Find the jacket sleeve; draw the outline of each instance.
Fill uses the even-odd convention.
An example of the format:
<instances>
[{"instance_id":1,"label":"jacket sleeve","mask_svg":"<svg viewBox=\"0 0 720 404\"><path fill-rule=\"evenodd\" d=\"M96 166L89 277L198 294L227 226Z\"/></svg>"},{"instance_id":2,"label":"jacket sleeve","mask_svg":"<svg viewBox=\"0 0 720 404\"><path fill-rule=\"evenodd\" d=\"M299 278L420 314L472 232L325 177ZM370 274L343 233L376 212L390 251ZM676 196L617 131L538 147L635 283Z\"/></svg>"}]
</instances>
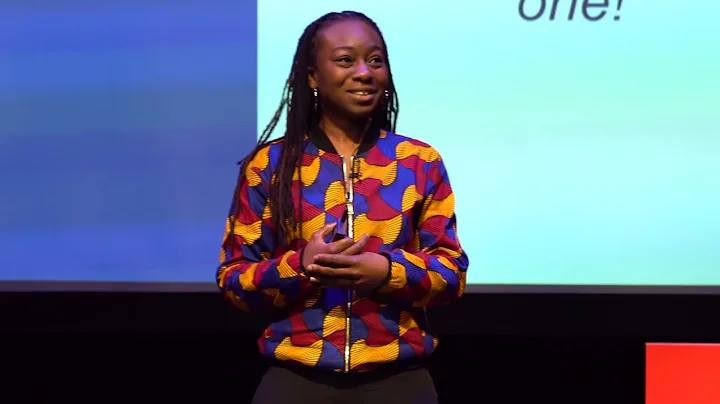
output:
<instances>
[{"instance_id":1,"label":"jacket sleeve","mask_svg":"<svg viewBox=\"0 0 720 404\"><path fill-rule=\"evenodd\" d=\"M444 164L439 157L430 163L427 171L424 201L418 220L415 224L415 249L411 252L405 249L394 249L384 254L390 262L390 270L387 281L377 292L380 297L384 296L405 307L425 307L441 305L461 297L464 292L466 281L466 272L469 265L468 257L462 248L457 236L455 205L455 199Z\"/></svg>"},{"instance_id":2,"label":"jacket sleeve","mask_svg":"<svg viewBox=\"0 0 720 404\"><path fill-rule=\"evenodd\" d=\"M317 290L317 286L313 285L302 269L302 248L296 251L284 249L278 245L270 215L269 192L272 175L269 162L269 146L258 153L248 165L245 175L240 176L237 185L237 190L226 223L226 228L220 255L220 264L216 272L216 281L224 296L243 311L258 312L285 307L295 302L307 299Z\"/></svg>"}]
</instances>

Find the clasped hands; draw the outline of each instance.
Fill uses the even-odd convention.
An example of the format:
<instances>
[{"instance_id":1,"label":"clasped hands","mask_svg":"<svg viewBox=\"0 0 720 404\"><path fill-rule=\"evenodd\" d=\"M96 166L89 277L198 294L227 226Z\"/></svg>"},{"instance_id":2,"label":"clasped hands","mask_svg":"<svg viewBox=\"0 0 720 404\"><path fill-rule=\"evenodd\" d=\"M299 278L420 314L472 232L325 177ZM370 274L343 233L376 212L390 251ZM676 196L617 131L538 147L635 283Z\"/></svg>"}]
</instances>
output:
<instances>
[{"instance_id":1,"label":"clasped hands","mask_svg":"<svg viewBox=\"0 0 720 404\"><path fill-rule=\"evenodd\" d=\"M332 232L337 224L331 224L325 226L313 234L304 249L302 264L311 282L319 286L330 287L351 288L362 294L367 294L382 286L389 274L390 266L387 258L381 254L362 251L370 238L367 234L356 242L350 237L327 243L323 240Z\"/></svg>"}]
</instances>

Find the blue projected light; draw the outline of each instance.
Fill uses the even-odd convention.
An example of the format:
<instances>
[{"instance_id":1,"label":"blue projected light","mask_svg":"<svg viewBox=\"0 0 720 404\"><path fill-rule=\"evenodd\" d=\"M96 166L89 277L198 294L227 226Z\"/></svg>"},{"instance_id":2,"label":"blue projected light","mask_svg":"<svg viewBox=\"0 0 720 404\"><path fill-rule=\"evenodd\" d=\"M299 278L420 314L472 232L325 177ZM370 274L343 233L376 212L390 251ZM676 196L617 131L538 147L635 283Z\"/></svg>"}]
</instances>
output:
<instances>
[{"instance_id":1,"label":"blue projected light","mask_svg":"<svg viewBox=\"0 0 720 404\"><path fill-rule=\"evenodd\" d=\"M469 285L720 286L720 75L716 16L720 5L707 0L685 7L676 2L643 0L598 2L521 0L513 2L401 2L370 0L352 5L326 0L304 3L286 0L240 1L141 2L136 0L34 4L18 1L0 6L4 21L0 32L0 282L31 281L142 282L177 283L212 289L227 214L237 173L236 161L246 155L277 108L299 36L307 24L326 12L352 8L366 13L378 23L386 39L400 100L398 132L430 143L443 154L456 195L459 237L470 258ZM282 120L273 137L285 129Z\"/></svg>"},{"instance_id":2,"label":"blue projected light","mask_svg":"<svg viewBox=\"0 0 720 404\"><path fill-rule=\"evenodd\" d=\"M0 215L0 280L211 282L237 172L236 162L249 151L256 139L256 10L254 2L109 2L87 2L24 9L23 2L2 9L4 22L0 27L0 179L3 191Z\"/></svg>"}]
</instances>

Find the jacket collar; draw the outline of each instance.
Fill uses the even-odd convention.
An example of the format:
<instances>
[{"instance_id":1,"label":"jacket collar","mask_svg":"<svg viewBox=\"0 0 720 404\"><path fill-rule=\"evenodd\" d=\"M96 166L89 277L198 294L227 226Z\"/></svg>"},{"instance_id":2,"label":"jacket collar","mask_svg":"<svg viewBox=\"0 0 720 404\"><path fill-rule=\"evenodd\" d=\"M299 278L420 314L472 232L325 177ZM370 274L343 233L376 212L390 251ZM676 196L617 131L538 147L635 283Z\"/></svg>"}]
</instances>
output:
<instances>
[{"instance_id":1,"label":"jacket collar","mask_svg":"<svg viewBox=\"0 0 720 404\"><path fill-rule=\"evenodd\" d=\"M329 153L338 154L325 132L318 125L314 125L309 132L309 140L319 149ZM370 150L377 142L380 136L381 129L376 125L372 125L364 137L358 149L358 154L364 153Z\"/></svg>"}]
</instances>

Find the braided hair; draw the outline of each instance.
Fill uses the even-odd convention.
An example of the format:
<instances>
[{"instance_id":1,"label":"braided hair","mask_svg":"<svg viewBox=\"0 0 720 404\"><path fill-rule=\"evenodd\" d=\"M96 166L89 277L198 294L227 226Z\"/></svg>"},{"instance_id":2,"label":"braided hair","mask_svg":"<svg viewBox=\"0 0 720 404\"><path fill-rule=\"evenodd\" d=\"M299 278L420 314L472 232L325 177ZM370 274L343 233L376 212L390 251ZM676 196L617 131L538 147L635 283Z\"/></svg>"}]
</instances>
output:
<instances>
[{"instance_id":1,"label":"braided hair","mask_svg":"<svg viewBox=\"0 0 720 404\"><path fill-rule=\"evenodd\" d=\"M381 39L389 78L386 102L383 107L374 113L373 122L377 127L394 133L399 109L399 104L392 77L386 44L381 32L375 22L362 13L353 11L344 11L325 14L308 25L299 39L291 70L285 85L280 103L274 115L262 133L253 151L241 163L240 176L244 176L249 163L261 149L274 141L269 139L284 111L286 112L286 131L282 139L283 144L279 162L276 168L275 179L270 186L270 194L272 222L279 241L287 240L286 228L298 229L303 216L300 211L300 221L296 220L295 209L292 194L292 180L295 170L300 168L305 137L311 128L319 122L319 108L315 109L315 100L313 92L308 83L309 67L316 64L316 38L321 29L334 22L353 20L365 22L377 32ZM233 203L236 203L239 193L239 186L235 191ZM301 203L297 208L301 210Z\"/></svg>"}]
</instances>

